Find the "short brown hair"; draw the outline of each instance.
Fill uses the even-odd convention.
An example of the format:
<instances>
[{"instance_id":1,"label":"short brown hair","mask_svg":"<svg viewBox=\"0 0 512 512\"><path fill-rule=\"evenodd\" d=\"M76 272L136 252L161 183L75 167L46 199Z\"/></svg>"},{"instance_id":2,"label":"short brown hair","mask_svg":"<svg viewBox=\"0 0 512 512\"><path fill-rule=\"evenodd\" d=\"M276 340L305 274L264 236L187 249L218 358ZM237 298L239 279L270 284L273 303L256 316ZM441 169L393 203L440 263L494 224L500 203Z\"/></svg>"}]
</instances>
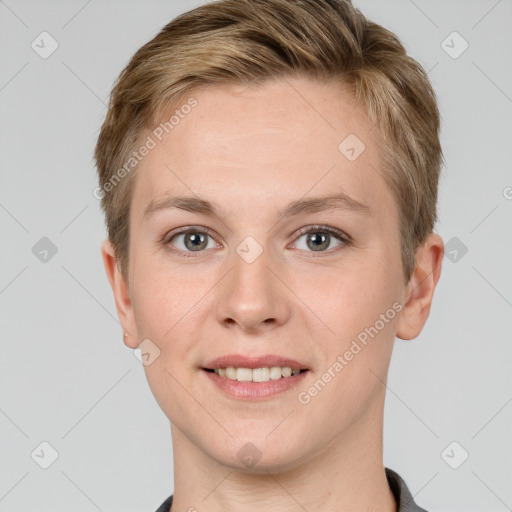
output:
<instances>
[{"instance_id":1,"label":"short brown hair","mask_svg":"<svg viewBox=\"0 0 512 512\"><path fill-rule=\"evenodd\" d=\"M101 193L101 205L105 213L108 235L113 245L123 276L127 276L129 238L129 214L134 185L135 172L124 172L121 180L119 172L146 131L154 128L168 111L195 88L233 82L248 84L254 81L296 75L311 77L323 81L338 81L349 86L371 120L378 128L384 178L393 192L399 209L402 262L405 279L409 279L415 267L415 251L433 230L437 217L437 188L443 157L439 139L440 118L434 91L422 66L408 55L396 35L368 19L347 0L217 0L180 15L165 26L156 36L137 51L119 77L111 93L107 115L101 129L95 150Z\"/></svg>"}]
</instances>

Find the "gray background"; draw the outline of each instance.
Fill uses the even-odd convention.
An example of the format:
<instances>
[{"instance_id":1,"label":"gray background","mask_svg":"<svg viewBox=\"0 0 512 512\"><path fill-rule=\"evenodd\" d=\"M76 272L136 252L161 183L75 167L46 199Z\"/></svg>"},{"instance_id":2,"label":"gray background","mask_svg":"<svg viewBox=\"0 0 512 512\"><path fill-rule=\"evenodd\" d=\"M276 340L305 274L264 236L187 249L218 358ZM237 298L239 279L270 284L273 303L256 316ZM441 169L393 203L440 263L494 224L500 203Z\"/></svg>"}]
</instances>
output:
<instances>
[{"instance_id":1,"label":"gray background","mask_svg":"<svg viewBox=\"0 0 512 512\"><path fill-rule=\"evenodd\" d=\"M153 511L173 490L172 449L168 422L149 390L141 364L122 342L122 334L100 256L100 245L105 235L103 220L93 189L97 186L92 154L112 83L133 53L176 15L199 5L201 1L45 1L0 0L0 132L1 164L0 217L2 241L0 256L1 395L0 402L0 511ZM447 243L451 240L429 320L421 335L414 341L396 341L389 377L385 411L384 464L403 475L418 503L429 511L499 512L512 509L512 393L510 328L512 324L512 176L510 160L512 133L512 1L359 0L354 2L367 16L399 34L409 52L425 67L438 94L443 117L442 140L446 161L440 184L438 231ZM30 45L46 30L60 46L45 60ZM52 454L41 442L47 441L59 454L48 469L40 468ZM57 247L56 255L39 253L47 243L45 236ZM451 32L458 31L470 47L456 59L464 42ZM466 450L470 457L456 469L462 458Z\"/></svg>"}]
</instances>

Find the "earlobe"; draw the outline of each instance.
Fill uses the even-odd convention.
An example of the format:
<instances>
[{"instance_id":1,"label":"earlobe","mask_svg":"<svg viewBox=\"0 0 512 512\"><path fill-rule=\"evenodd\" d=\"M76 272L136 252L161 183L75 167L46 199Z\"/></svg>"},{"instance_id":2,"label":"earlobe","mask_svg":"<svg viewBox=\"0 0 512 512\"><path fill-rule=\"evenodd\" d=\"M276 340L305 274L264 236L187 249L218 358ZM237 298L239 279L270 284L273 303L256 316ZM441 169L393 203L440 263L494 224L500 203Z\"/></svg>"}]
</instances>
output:
<instances>
[{"instance_id":1,"label":"earlobe","mask_svg":"<svg viewBox=\"0 0 512 512\"><path fill-rule=\"evenodd\" d=\"M124 333L128 333L128 335L123 337L124 343L130 348L134 349L138 347L138 339L136 325L134 319L133 309L129 289L129 283L127 283L123 276L116 257L114 248L110 240L105 240L102 244L101 251L106 274L113 292L118 316Z\"/></svg>"},{"instance_id":2,"label":"earlobe","mask_svg":"<svg viewBox=\"0 0 512 512\"><path fill-rule=\"evenodd\" d=\"M442 239L438 234L430 233L423 245L416 251L416 266L407 286L406 301L397 323L397 337L404 340L410 340L416 338L420 333L429 315L434 292L435 288L440 277L443 256L444 254L444 244Z\"/></svg>"}]
</instances>

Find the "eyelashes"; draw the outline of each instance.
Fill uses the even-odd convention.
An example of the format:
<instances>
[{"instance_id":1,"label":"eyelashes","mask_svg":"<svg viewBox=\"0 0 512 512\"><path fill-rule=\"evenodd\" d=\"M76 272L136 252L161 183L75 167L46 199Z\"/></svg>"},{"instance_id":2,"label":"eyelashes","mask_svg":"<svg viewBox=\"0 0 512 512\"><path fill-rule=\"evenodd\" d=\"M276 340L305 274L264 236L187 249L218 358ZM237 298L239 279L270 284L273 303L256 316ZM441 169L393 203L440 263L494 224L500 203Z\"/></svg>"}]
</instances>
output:
<instances>
[{"instance_id":1,"label":"eyelashes","mask_svg":"<svg viewBox=\"0 0 512 512\"><path fill-rule=\"evenodd\" d=\"M300 239L305 235L322 233L327 234L340 242L340 245L349 245L351 241L350 237L343 232L335 228L328 226L316 225L311 226L307 226L298 231L297 238ZM333 249L328 250L330 251L310 251L313 252L329 252Z\"/></svg>"},{"instance_id":2,"label":"eyelashes","mask_svg":"<svg viewBox=\"0 0 512 512\"><path fill-rule=\"evenodd\" d=\"M169 250L176 254L188 257L204 256L205 251L218 247L219 245L215 240L215 236L214 232L207 228L198 226L188 226L179 230L166 234L162 241L163 245ZM346 233L330 226L320 225L313 225L301 228L296 234L293 240L293 247L306 235L322 235L310 239L306 237L306 248L293 249L312 253L313 255L322 254L331 254L335 251L351 244L353 240ZM329 248L332 244L333 239L339 243L333 248L323 249L327 240ZM312 240L315 242L312 247L318 247L319 250L312 249L308 243ZM181 247L175 247L178 240ZM315 246L316 241L321 243Z\"/></svg>"}]
</instances>

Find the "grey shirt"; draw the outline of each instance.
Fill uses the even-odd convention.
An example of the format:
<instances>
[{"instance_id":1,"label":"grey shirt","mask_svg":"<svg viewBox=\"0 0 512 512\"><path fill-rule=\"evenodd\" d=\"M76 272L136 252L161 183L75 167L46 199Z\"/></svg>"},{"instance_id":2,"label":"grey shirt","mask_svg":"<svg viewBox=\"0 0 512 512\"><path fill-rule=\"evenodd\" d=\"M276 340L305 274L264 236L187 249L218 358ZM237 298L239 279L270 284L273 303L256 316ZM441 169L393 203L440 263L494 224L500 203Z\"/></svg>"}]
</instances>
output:
<instances>
[{"instance_id":1,"label":"grey shirt","mask_svg":"<svg viewBox=\"0 0 512 512\"><path fill-rule=\"evenodd\" d=\"M386 475L390 488L392 491L398 506L397 512L428 512L416 504L405 482L398 473L388 468L385 468ZM156 512L168 512L172 504L173 496L172 494L159 507Z\"/></svg>"}]
</instances>

